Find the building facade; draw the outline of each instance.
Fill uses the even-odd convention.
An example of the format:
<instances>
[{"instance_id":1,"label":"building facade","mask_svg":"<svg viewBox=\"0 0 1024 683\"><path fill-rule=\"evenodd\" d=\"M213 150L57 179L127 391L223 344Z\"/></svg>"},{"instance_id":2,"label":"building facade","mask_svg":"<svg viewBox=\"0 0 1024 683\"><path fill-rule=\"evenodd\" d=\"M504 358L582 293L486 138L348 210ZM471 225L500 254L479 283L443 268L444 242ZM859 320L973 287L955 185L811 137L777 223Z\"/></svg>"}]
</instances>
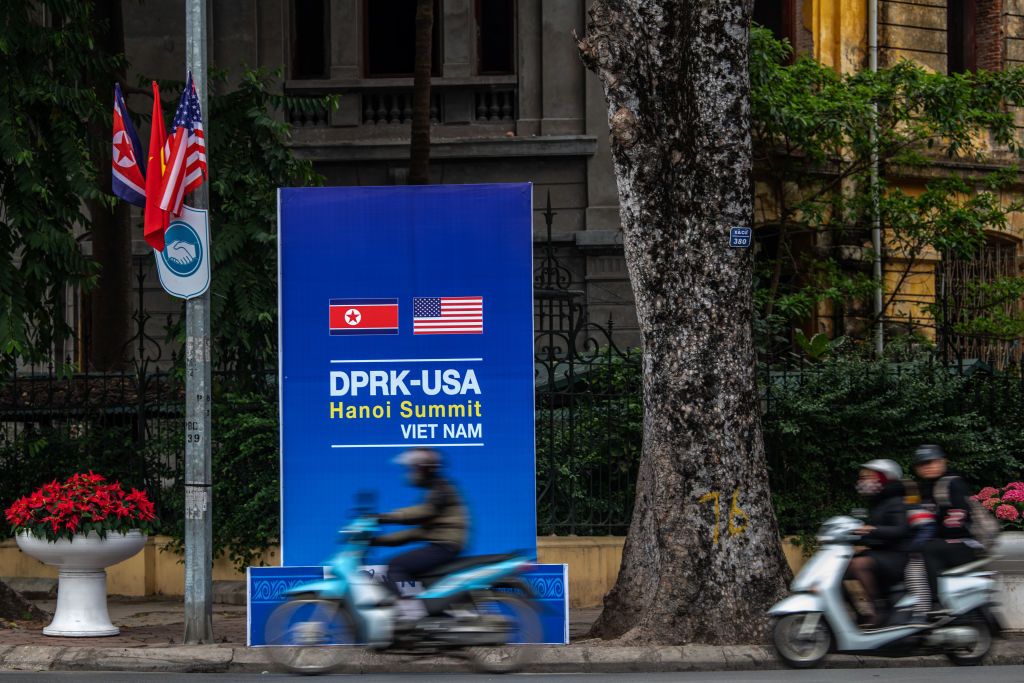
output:
<instances>
[{"instance_id":1,"label":"building facade","mask_svg":"<svg viewBox=\"0 0 1024 683\"><path fill-rule=\"evenodd\" d=\"M585 0L435 0L434 63L432 86L431 181L441 183L533 182L534 188L534 235L538 245L548 239L544 214L549 196L553 217L551 234L560 262L571 270L573 288L582 292L591 318L603 323L612 318L625 344L637 343L635 315L621 247L617 192L607 142L607 112L600 83L580 62L572 32L584 32ZM244 67L283 69L282 87L287 95L337 95L340 105L337 110L280 112L294 126L292 144L297 155L312 160L327 185L388 185L405 183L409 153L415 0L219 0L209 3L209 59L213 66L229 70L228 83L235 82ZM181 80L184 61L183 2L123 3L127 56L135 75ZM147 278L146 303L158 314L175 307L163 299L155 279ZM143 97L130 104L135 111L146 111L149 104ZM214 156L216 132L209 132Z\"/></svg>"},{"instance_id":2,"label":"building facade","mask_svg":"<svg viewBox=\"0 0 1024 683\"><path fill-rule=\"evenodd\" d=\"M607 139L607 110L600 82L581 65L573 35L584 31L589 0L435 0L431 178L437 183L528 182L534 183L534 233L539 260L548 241L544 211L550 196L554 252L571 275L571 286L595 323L613 321L620 344L635 345L639 339L623 255L616 186ZM279 112L294 126L292 144L297 155L312 160L329 185L391 185L405 182L411 111L413 39L415 0L219 0L209 3L209 54L212 65L228 71L231 84L247 66L281 70L285 94L338 96L339 109ZM953 73L977 68L1000 69L1024 65L1024 0L878 0L880 63L884 66L906 58L934 71ZM756 0L753 19L841 74L867 68L868 0ZM887 285L899 291L885 312L895 332L908 321L928 322L928 306L958 279L1021 274L1024 216L1014 212L1006 232L991 235L988 248L975 262L940 268L941 254L916 255L911 275L903 275L904 255L888 252L885 259ZM184 2L123 3L126 50L134 75L181 80L184 57ZM857 333L826 307L806 323L807 332ZM146 276L145 306L155 315L177 311L151 275ZM1000 342L997 350L975 340L957 340L972 358L994 351L1019 355ZM921 187L929 175L951 171L939 165L923 174L896 179L905 188ZM759 185L754 206L759 222L771 222L771 207ZM149 104L140 98L131 108L144 112ZM139 260L148 263L139 232ZM1006 197L1007 202L1018 200L1022 186ZM925 335L935 336L935 325L925 325ZM994 159L979 173L1004 162Z\"/></svg>"}]
</instances>

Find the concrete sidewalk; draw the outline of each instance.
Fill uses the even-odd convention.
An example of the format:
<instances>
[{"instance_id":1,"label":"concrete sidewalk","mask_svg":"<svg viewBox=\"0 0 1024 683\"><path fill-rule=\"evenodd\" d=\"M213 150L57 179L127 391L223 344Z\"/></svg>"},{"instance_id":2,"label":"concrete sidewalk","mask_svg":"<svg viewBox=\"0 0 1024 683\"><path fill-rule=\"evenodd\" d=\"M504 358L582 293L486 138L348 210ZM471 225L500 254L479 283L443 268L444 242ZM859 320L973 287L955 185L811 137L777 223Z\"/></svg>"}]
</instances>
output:
<instances>
[{"instance_id":1,"label":"concrete sidewalk","mask_svg":"<svg viewBox=\"0 0 1024 683\"><path fill-rule=\"evenodd\" d=\"M271 669L262 649L245 647L245 609L244 605L214 604L214 631L219 644L196 646L179 645L183 633L182 604L176 600L130 600L111 598L109 605L112 621L122 629L120 636L93 639L53 638L41 635L42 624L25 624L18 628L0 630L0 670L60 671L69 670L200 673L226 672L257 673ZM757 646L735 646L725 647L701 645L627 647L606 645L600 641L578 640L586 633L598 610L574 610L571 616L571 646L537 648L536 656L526 671L556 673L612 673L676 671L747 670L782 667L769 648ZM469 667L466 661L449 657L417 657L385 655L354 649L339 673L465 672ZM828 658L826 666L838 668L940 666L949 663L942 657L891 659L836 656ZM994 664L1024 664L1024 637L998 642L990 663ZM52 612L53 600L35 600L40 608Z\"/></svg>"},{"instance_id":2,"label":"concrete sidewalk","mask_svg":"<svg viewBox=\"0 0 1024 683\"><path fill-rule=\"evenodd\" d=\"M0 670L60 671L64 670L201 673L257 673L269 671L271 667L260 649L226 645L192 646L171 645L128 648L121 647L20 645L0 647ZM581 644L562 647L541 647L524 671L540 673L626 673L775 669L783 667L768 649L755 646L714 647L705 645L625 647ZM458 673L470 670L468 662L453 658L431 656L419 657L380 654L354 649L349 660L338 669L337 673ZM926 667L948 665L947 659L940 657L922 657L893 659L834 656L826 659L826 668ZM1017 640L1000 644L988 663L1001 665L1024 664L1024 641Z\"/></svg>"}]
</instances>

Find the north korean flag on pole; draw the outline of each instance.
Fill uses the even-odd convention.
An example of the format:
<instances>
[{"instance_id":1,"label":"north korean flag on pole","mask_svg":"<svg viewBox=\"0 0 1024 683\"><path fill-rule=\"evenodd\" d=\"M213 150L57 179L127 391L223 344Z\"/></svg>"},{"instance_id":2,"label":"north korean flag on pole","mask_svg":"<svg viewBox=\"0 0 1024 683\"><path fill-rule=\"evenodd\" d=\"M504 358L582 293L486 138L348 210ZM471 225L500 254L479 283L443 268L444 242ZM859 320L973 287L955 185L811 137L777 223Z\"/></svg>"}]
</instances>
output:
<instances>
[{"instance_id":1,"label":"north korean flag on pole","mask_svg":"<svg viewBox=\"0 0 1024 683\"><path fill-rule=\"evenodd\" d=\"M112 193L132 205L144 207L146 202L146 188L145 175L139 160L143 158L141 145L123 99L119 84L115 84L115 91L113 115L112 182Z\"/></svg>"}]
</instances>

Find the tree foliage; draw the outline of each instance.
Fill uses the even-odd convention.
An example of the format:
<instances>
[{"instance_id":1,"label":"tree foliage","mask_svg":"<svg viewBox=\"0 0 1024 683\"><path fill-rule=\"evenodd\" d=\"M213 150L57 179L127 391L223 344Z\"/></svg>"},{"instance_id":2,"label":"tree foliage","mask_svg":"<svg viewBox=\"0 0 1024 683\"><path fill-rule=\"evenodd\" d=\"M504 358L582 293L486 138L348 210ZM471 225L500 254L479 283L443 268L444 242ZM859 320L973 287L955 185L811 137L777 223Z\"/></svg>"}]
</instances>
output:
<instances>
[{"instance_id":1,"label":"tree foliage","mask_svg":"<svg viewBox=\"0 0 1024 683\"><path fill-rule=\"evenodd\" d=\"M287 144L290 126L273 117L276 110L311 104L309 97L297 102L271 91L272 74L262 70L245 71L236 90L210 97L209 135L212 249L211 316L215 359L220 367L235 370L240 379L251 380L250 388L262 386L276 367L277 347L277 268L276 225L277 187L321 185L322 181L309 161L297 159ZM334 106L334 99L322 98L311 102L320 106Z\"/></svg>"},{"instance_id":2,"label":"tree foliage","mask_svg":"<svg viewBox=\"0 0 1024 683\"><path fill-rule=\"evenodd\" d=\"M99 74L113 73L122 58L101 53L93 39L101 27L93 15L91 3L68 0L5 0L0 6L0 141L0 250L9 257L0 260L0 373L12 370L17 361L38 362L50 357L55 343L71 333L63 318L63 296L69 287L95 285L96 268L82 253L75 237L89 230L89 217L83 210L83 200L114 202L98 190L88 144L88 123L109 116L108 104L100 102L94 91L79 84L95 82Z\"/></svg>"},{"instance_id":3,"label":"tree foliage","mask_svg":"<svg viewBox=\"0 0 1024 683\"><path fill-rule=\"evenodd\" d=\"M1024 102L1024 68L950 75L931 72L907 60L880 70L841 75L804 54L789 65L790 45L773 39L767 29L752 30L751 68L753 133L757 167L760 171L757 223L766 241L758 267L758 327L762 351L772 352L788 345L792 324L808 317L823 301L856 314L875 286L863 269L873 257L869 233L875 196L870 181L873 153L876 149L881 169L877 199L880 219L886 230L885 251L897 281L884 293L889 306L923 258L972 256L985 242L986 232L1005 230L1010 212L1022 209L1019 202L1005 202L1003 193L1016 179L1017 169L1013 164L1022 151L1012 107ZM1003 163L1001 170L987 172L971 162ZM976 311L977 318L996 313L995 306ZM937 319L942 313L936 305L928 312Z\"/></svg>"},{"instance_id":4,"label":"tree foliage","mask_svg":"<svg viewBox=\"0 0 1024 683\"><path fill-rule=\"evenodd\" d=\"M875 458L894 458L909 475L912 450L921 443L941 443L949 454L951 466L977 486L996 485L1018 478L1024 463L1024 434L1018 425L1024 417L1024 392L1018 378L1007 376L966 375L919 354L904 362L869 361L854 353L844 353L797 372L771 372L762 393L768 410L763 420L774 504L783 533L811 534L824 518L864 505L856 496L853 485L859 464Z\"/></svg>"},{"instance_id":5,"label":"tree foliage","mask_svg":"<svg viewBox=\"0 0 1024 683\"><path fill-rule=\"evenodd\" d=\"M244 571L245 567L257 564L263 551L277 541L280 527L278 410L276 401L263 394L231 394L214 404L213 427L214 438L212 467L213 495L213 548L215 556L227 555L237 570ZM184 498L181 494L185 481L183 464L174 472L166 503L162 531L173 537L171 547L180 552L184 549ZM178 438L179 449L184 446Z\"/></svg>"}]
</instances>

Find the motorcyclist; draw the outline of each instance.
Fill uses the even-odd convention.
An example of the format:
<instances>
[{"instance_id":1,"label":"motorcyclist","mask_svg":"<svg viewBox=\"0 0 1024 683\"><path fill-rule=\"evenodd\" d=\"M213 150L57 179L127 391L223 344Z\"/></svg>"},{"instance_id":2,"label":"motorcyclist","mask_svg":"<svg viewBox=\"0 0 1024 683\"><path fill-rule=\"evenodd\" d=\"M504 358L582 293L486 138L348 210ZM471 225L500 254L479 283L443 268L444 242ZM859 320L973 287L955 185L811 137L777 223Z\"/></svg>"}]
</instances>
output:
<instances>
[{"instance_id":1,"label":"motorcyclist","mask_svg":"<svg viewBox=\"0 0 1024 683\"><path fill-rule=\"evenodd\" d=\"M378 516L379 523L409 525L414 527L379 536L371 541L374 546L397 546L419 542L426 544L401 553L390 560L387 585L399 597L398 583L413 581L417 577L426 575L432 570L455 560L464 548L467 540L469 524L467 509L456 487L441 475L442 453L431 448L413 448L402 453L395 459L396 463L406 467L408 484L428 491L422 503L408 507L400 508ZM398 604L404 613L418 611L407 600Z\"/></svg>"},{"instance_id":2,"label":"motorcyclist","mask_svg":"<svg viewBox=\"0 0 1024 683\"><path fill-rule=\"evenodd\" d=\"M879 626L885 622L889 608L886 596L890 587L902 580L906 559L903 545L909 535L901 467L890 459L875 459L861 465L856 489L869 505L867 523L859 531L861 544L869 547L852 558L846 578L858 580L870 600L868 613L865 617L865 625Z\"/></svg>"},{"instance_id":3,"label":"motorcyclist","mask_svg":"<svg viewBox=\"0 0 1024 683\"><path fill-rule=\"evenodd\" d=\"M913 460L915 473L921 495L922 505L934 513L935 523L935 537L921 544L921 551L925 564L931 601L937 596L938 577L944 570L971 562L978 557L983 546L970 535L971 513L968 498L970 494L969 487L965 480L949 470L944 450L939 445L925 444L916 449Z\"/></svg>"}]
</instances>

